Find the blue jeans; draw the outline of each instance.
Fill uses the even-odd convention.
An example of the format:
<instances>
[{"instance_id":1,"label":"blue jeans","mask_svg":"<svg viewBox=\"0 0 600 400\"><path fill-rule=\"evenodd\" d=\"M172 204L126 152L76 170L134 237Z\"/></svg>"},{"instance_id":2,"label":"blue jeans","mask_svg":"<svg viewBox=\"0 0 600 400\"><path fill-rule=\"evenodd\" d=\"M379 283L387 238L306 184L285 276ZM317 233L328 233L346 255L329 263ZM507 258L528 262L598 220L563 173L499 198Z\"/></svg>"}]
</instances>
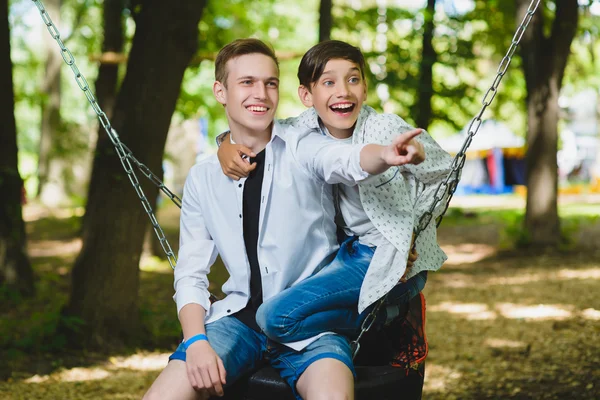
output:
<instances>
[{"instance_id":1,"label":"blue jeans","mask_svg":"<svg viewBox=\"0 0 600 400\"><path fill-rule=\"evenodd\" d=\"M296 383L304 371L315 361L325 358L332 358L343 362L351 371L356 376L352 360L350 344L344 336L334 334L322 336L301 351L296 351L288 347L270 340L263 334L256 332L234 317L227 316L205 326L209 343L223 362L227 375L227 383L224 390L242 376L257 369L266 361L279 372L282 377L291 387L297 399L301 399L296 390ZM185 349L181 343L177 349L168 359L186 361Z\"/></svg>"},{"instance_id":2,"label":"blue jeans","mask_svg":"<svg viewBox=\"0 0 600 400\"><path fill-rule=\"evenodd\" d=\"M331 331L351 337L356 336L364 319L370 311L371 307L358 315L357 307L361 286L376 248L360 244L356 237L350 237L343 242L334 260L327 266L311 277L271 298L261 305L257 312L256 319L259 326L270 339L283 343L301 340L311 337L323 332ZM422 275L418 274L406 283L398 285L390 292L389 304L399 304L407 302L421 291L425 283Z\"/></svg>"}]
</instances>

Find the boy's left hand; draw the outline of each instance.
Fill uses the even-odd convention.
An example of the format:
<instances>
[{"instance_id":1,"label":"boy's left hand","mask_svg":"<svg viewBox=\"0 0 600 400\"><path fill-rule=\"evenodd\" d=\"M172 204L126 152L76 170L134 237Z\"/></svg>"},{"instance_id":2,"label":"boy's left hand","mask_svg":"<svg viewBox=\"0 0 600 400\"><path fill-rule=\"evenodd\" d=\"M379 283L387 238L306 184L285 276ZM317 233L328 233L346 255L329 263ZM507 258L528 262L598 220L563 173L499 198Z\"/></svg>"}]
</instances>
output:
<instances>
[{"instance_id":1,"label":"boy's left hand","mask_svg":"<svg viewBox=\"0 0 600 400\"><path fill-rule=\"evenodd\" d=\"M418 258L418 254L414 246L413 246L408 256L406 269L401 279L400 280L401 284L407 281L406 277L414 265L414 264Z\"/></svg>"},{"instance_id":2,"label":"boy's left hand","mask_svg":"<svg viewBox=\"0 0 600 400\"><path fill-rule=\"evenodd\" d=\"M423 145L414 138L422 132L421 128L405 132L395 137L390 145L386 146L383 152L382 157L389 166L398 166L408 164L419 164L425 160L425 153Z\"/></svg>"}]
</instances>

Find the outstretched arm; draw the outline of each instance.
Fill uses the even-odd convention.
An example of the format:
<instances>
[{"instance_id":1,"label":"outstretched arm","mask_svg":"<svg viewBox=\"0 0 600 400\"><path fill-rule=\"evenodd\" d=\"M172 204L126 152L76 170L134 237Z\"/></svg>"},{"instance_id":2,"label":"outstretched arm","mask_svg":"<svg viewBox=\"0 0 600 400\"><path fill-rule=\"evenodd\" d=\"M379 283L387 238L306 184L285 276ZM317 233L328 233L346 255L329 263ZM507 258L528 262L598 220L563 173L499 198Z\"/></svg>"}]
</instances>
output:
<instances>
[{"instance_id":1,"label":"outstretched arm","mask_svg":"<svg viewBox=\"0 0 600 400\"><path fill-rule=\"evenodd\" d=\"M371 144L366 145L362 150L360 156L360 164L363 170L372 175L376 175L384 172L392 166L399 166L409 164L419 164L425 160L425 154L423 146L417 141L413 139L423 131L420 129L415 129L398 135L393 139L391 144L386 146Z\"/></svg>"},{"instance_id":2,"label":"outstretched arm","mask_svg":"<svg viewBox=\"0 0 600 400\"><path fill-rule=\"evenodd\" d=\"M382 173L392 166L404 165L408 163L418 164L424 160L424 151L419 142L414 139L422 130L417 129L397 135L391 140L391 144L385 146L373 144L363 145L352 145L340 142L310 130L305 131L289 137L297 138L297 142L288 141L294 156L302 167L314 176L330 184L342 183L348 185L354 185L374 175Z\"/></svg>"}]
</instances>

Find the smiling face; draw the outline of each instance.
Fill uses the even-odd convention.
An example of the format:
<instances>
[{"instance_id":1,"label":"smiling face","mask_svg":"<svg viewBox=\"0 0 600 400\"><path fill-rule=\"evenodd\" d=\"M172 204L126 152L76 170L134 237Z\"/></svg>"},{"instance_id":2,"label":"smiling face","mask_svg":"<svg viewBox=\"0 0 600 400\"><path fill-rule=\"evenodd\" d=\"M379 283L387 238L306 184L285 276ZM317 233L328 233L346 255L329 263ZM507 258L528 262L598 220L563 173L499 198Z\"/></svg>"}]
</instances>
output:
<instances>
[{"instance_id":1,"label":"smiling face","mask_svg":"<svg viewBox=\"0 0 600 400\"><path fill-rule=\"evenodd\" d=\"M215 81L213 88L214 95L219 102L224 105L231 132L255 136L269 130L274 118L279 99L279 72L275 61L269 56L258 53L252 53L230 59L225 65L227 69L226 82Z\"/></svg>"},{"instance_id":2,"label":"smiling face","mask_svg":"<svg viewBox=\"0 0 600 400\"><path fill-rule=\"evenodd\" d=\"M367 96L366 83L363 79L359 66L351 61L343 59L332 59L327 62L320 77L308 88L302 84L299 89L299 96L304 105L308 107L314 107L324 125L333 136L340 138L346 138L351 136L362 105Z\"/></svg>"}]
</instances>

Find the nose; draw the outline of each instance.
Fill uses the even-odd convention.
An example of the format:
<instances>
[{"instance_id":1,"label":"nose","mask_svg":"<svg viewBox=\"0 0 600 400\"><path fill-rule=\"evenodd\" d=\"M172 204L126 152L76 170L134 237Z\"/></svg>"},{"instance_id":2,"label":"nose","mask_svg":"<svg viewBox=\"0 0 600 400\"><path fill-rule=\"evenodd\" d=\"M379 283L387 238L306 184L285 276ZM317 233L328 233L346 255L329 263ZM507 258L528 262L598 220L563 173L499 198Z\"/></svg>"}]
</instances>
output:
<instances>
[{"instance_id":1,"label":"nose","mask_svg":"<svg viewBox=\"0 0 600 400\"><path fill-rule=\"evenodd\" d=\"M344 82L339 85L338 86L338 91L337 95L338 97L342 97L344 98L349 96L349 92L348 83L346 82Z\"/></svg>"},{"instance_id":2,"label":"nose","mask_svg":"<svg viewBox=\"0 0 600 400\"><path fill-rule=\"evenodd\" d=\"M266 99L266 88L264 82L257 82L256 86L255 84L254 97L257 99L263 100Z\"/></svg>"}]
</instances>

